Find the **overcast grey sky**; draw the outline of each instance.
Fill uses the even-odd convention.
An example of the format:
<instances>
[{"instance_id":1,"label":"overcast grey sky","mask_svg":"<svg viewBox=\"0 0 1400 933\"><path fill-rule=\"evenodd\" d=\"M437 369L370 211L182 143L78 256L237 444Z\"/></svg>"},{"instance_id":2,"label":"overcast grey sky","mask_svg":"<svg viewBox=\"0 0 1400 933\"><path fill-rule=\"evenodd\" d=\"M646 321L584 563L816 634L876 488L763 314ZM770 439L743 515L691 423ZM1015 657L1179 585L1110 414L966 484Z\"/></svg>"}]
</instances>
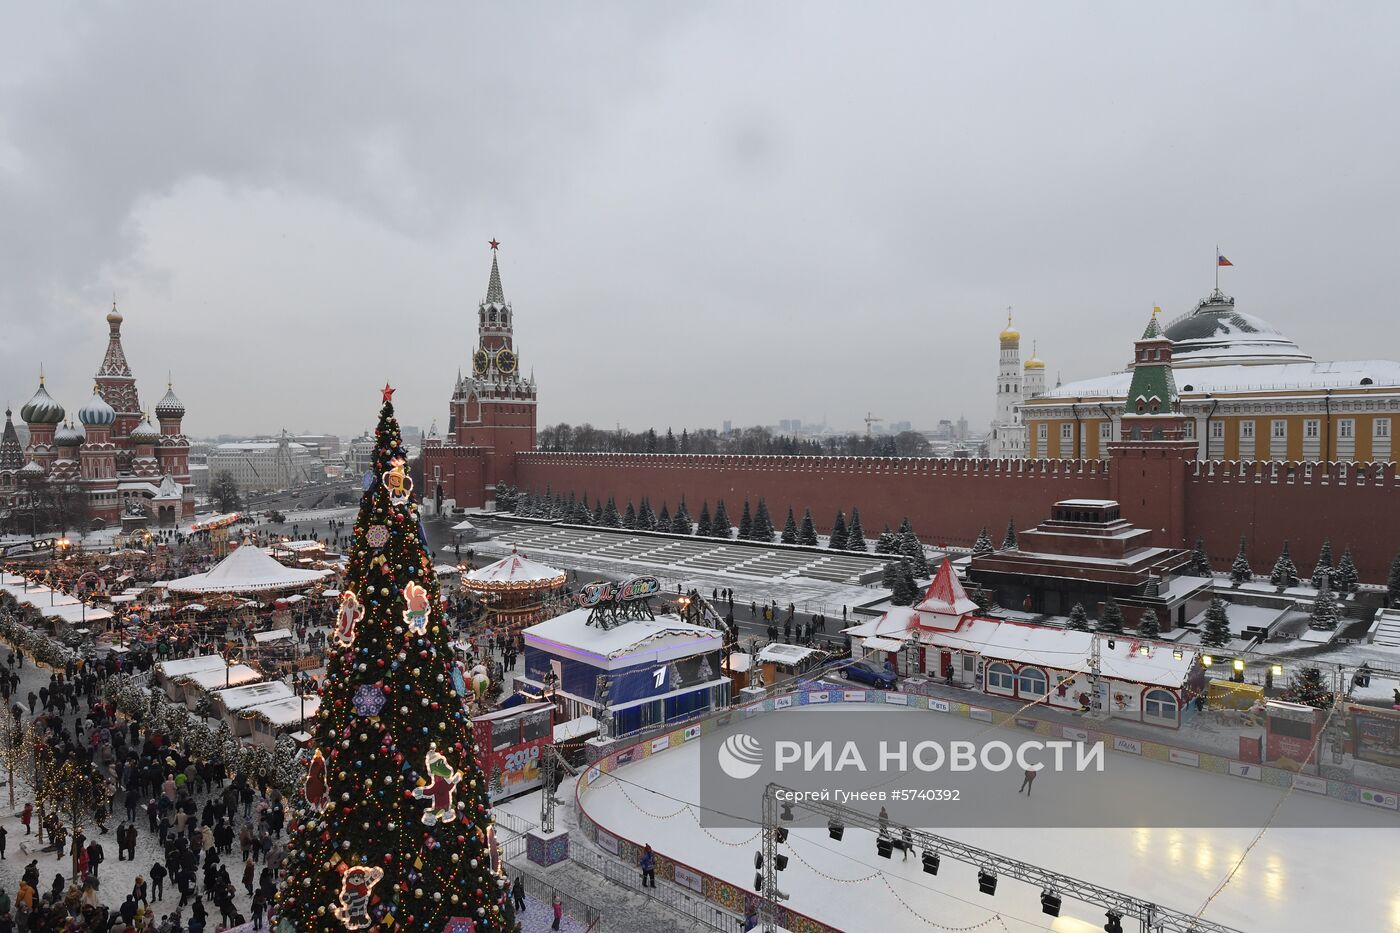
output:
<instances>
[{"instance_id":1,"label":"overcast grey sky","mask_svg":"<svg viewBox=\"0 0 1400 933\"><path fill-rule=\"evenodd\" d=\"M106 340L103 316L115 292L126 316L126 351L150 406L171 367L192 433L359 429L372 423L380 385L391 380L406 423L442 422L457 367L467 368L494 235L526 367L540 379L541 421L712 426L799 417L854 428L865 411L926 426L962 412L979 425L992 417L998 333L1008 304L1050 368L1071 380L1121 367L1154 302L1175 316L1211 288L1214 244L1237 264L1221 278L1244 309L1270 320L1319 358L1396 357L1400 263L1396 263L1400 4L867 3L236 4L3 2L0 43L0 390L17 407L31 394L41 359L53 394L72 411L86 398Z\"/></svg>"}]
</instances>

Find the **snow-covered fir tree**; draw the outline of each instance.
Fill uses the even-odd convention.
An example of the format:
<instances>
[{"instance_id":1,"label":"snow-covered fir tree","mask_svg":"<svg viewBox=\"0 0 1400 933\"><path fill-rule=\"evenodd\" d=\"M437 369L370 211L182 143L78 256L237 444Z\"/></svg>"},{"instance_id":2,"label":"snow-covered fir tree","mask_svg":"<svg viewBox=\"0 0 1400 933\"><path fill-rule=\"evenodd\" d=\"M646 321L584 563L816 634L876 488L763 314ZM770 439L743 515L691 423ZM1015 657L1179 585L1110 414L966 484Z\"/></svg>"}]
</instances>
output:
<instances>
[{"instance_id":1,"label":"snow-covered fir tree","mask_svg":"<svg viewBox=\"0 0 1400 933\"><path fill-rule=\"evenodd\" d=\"M621 527L621 521L614 498L609 496L601 516L603 526L613 528Z\"/></svg>"},{"instance_id":2,"label":"snow-covered fir tree","mask_svg":"<svg viewBox=\"0 0 1400 933\"><path fill-rule=\"evenodd\" d=\"M660 512L656 517L656 530L665 532L671 530L672 520L667 503L663 501L663 504Z\"/></svg>"},{"instance_id":3,"label":"snow-covered fir tree","mask_svg":"<svg viewBox=\"0 0 1400 933\"><path fill-rule=\"evenodd\" d=\"M829 538L829 548L837 550L845 550L847 534L844 512L838 511L833 523Z\"/></svg>"},{"instance_id":4,"label":"snow-covered fir tree","mask_svg":"<svg viewBox=\"0 0 1400 933\"><path fill-rule=\"evenodd\" d=\"M1232 637L1229 627L1226 603L1218 597L1212 599L1204 619L1201 636L1201 645L1212 648L1220 648L1228 645Z\"/></svg>"},{"instance_id":5,"label":"snow-covered fir tree","mask_svg":"<svg viewBox=\"0 0 1400 933\"><path fill-rule=\"evenodd\" d=\"M1081 602L1076 602L1071 609L1066 627L1071 630L1086 632L1090 630L1088 615L1084 606Z\"/></svg>"},{"instance_id":6,"label":"snow-covered fir tree","mask_svg":"<svg viewBox=\"0 0 1400 933\"><path fill-rule=\"evenodd\" d=\"M1400 553L1392 561L1388 575L1386 593L1386 605L1392 607L1400 605Z\"/></svg>"},{"instance_id":7,"label":"snow-covered fir tree","mask_svg":"<svg viewBox=\"0 0 1400 933\"><path fill-rule=\"evenodd\" d=\"M1240 540L1239 550L1231 565L1230 577L1233 583L1240 584L1250 582L1253 576L1252 569L1249 563L1246 550L1246 541L1243 535Z\"/></svg>"},{"instance_id":8,"label":"snow-covered fir tree","mask_svg":"<svg viewBox=\"0 0 1400 933\"><path fill-rule=\"evenodd\" d=\"M637 528L637 515L634 505L629 498L622 520L622 527L629 530Z\"/></svg>"},{"instance_id":9,"label":"snow-covered fir tree","mask_svg":"<svg viewBox=\"0 0 1400 933\"><path fill-rule=\"evenodd\" d=\"M1014 516L1008 522L1003 542L1000 549L1014 549L1018 547Z\"/></svg>"},{"instance_id":10,"label":"snow-covered fir tree","mask_svg":"<svg viewBox=\"0 0 1400 933\"><path fill-rule=\"evenodd\" d=\"M1208 578L1212 576L1211 564L1207 553L1203 537L1198 537L1193 548L1190 572L1196 576Z\"/></svg>"},{"instance_id":11,"label":"snow-covered fir tree","mask_svg":"<svg viewBox=\"0 0 1400 933\"><path fill-rule=\"evenodd\" d=\"M1334 571L1332 551L1329 540L1324 540L1311 580L1312 585L1316 588L1321 589L1325 583L1330 589L1334 584L1333 575Z\"/></svg>"},{"instance_id":12,"label":"snow-covered fir tree","mask_svg":"<svg viewBox=\"0 0 1400 933\"><path fill-rule=\"evenodd\" d=\"M1124 629L1124 617L1120 607L1113 599L1109 598L1105 603L1096 630L1111 634L1121 634Z\"/></svg>"},{"instance_id":13,"label":"snow-covered fir tree","mask_svg":"<svg viewBox=\"0 0 1400 933\"><path fill-rule=\"evenodd\" d=\"M591 523L595 526L602 526L604 523L604 507L600 499L595 504L594 510L591 519Z\"/></svg>"},{"instance_id":14,"label":"snow-covered fir tree","mask_svg":"<svg viewBox=\"0 0 1400 933\"><path fill-rule=\"evenodd\" d=\"M798 544L805 546L818 546L818 537L814 525L810 509L804 511L804 517L801 524L798 536ZM1400 557L1396 559L1400 562Z\"/></svg>"},{"instance_id":15,"label":"snow-covered fir tree","mask_svg":"<svg viewBox=\"0 0 1400 933\"><path fill-rule=\"evenodd\" d=\"M688 535L692 534L693 528L691 523L686 513L682 510L678 511L672 519L672 526L670 530L675 534L679 534Z\"/></svg>"},{"instance_id":16,"label":"snow-covered fir tree","mask_svg":"<svg viewBox=\"0 0 1400 933\"><path fill-rule=\"evenodd\" d=\"M846 550L865 552L868 548L861 522L858 508L853 507L849 526L848 526L846 546Z\"/></svg>"},{"instance_id":17,"label":"snow-covered fir tree","mask_svg":"<svg viewBox=\"0 0 1400 933\"><path fill-rule=\"evenodd\" d=\"M783 544L797 544L798 530L794 515L793 509L789 507L783 531L780 539Z\"/></svg>"},{"instance_id":18,"label":"snow-covered fir tree","mask_svg":"<svg viewBox=\"0 0 1400 933\"><path fill-rule=\"evenodd\" d=\"M1333 592L1325 577L1319 589L1310 614L1309 623L1310 627L1316 630L1329 631L1336 629L1340 619L1340 612Z\"/></svg>"},{"instance_id":19,"label":"snow-covered fir tree","mask_svg":"<svg viewBox=\"0 0 1400 933\"><path fill-rule=\"evenodd\" d=\"M713 537L713 524L707 500L702 503L702 508L696 530L696 535L700 537Z\"/></svg>"},{"instance_id":20,"label":"snow-covered fir tree","mask_svg":"<svg viewBox=\"0 0 1400 933\"><path fill-rule=\"evenodd\" d=\"M713 537L729 540L732 536L732 525L727 513L726 507L723 499L718 499L713 521Z\"/></svg>"},{"instance_id":21,"label":"snow-covered fir tree","mask_svg":"<svg viewBox=\"0 0 1400 933\"><path fill-rule=\"evenodd\" d=\"M897 549L895 536L892 532L888 524L885 524L883 529L876 541L874 551L877 554L884 555L895 553Z\"/></svg>"},{"instance_id":22,"label":"snow-covered fir tree","mask_svg":"<svg viewBox=\"0 0 1400 933\"><path fill-rule=\"evenodd\" d=\"M972 549L972 556L977 557L990 555L994 553L994 546L989 534L987 527L982 526Z\"/></svg>"},{"instance_id":23,"label":"snow-covered fir tree","mask_svg":"<svg viewBox=\"0 0 1400 933\"><path fill-rule=\"evenodd\" d=\"M922 544L912 528L900 534L899 551L901 555L911 562L914 573L919 577L926 577L930 575L931 569Z\"/></svg>"},{"instance_id":24,"label":"snow-covered fir tree","mask_svg":"<svg viewBox=\"0 0 1400 933\"><path fill-rule=\"evenodd\" d=\"M1140 637L1154 639L1160 637L1160 624L1156 612L1148 607L1141 615L1137 629L1137 633Z\"/></svg>"},{"instance_id":25,"label":"snow-covered fir tree","mask_svg":"<svg viewBox=\"0 0 1400 933\"><path fill-rule=\"evenodd\" d=\"M764 497L760 497L755 513L753 528L751 532L751 539L771 544L774 532L771 516Z\"/></svg>"},{"instance_id":26,"label":"snow-covered fir tree","mask_svg":"<svg viewBox=\"0 0 1400 933\"><path fill-rule=\"evenodd\" d=\"M1347 594L1355 591L1359 583L1359 576L1349 544L1345 549L1334 576L1335 590L1340 594Z\"/></svg>"},{"instance_id":27,"label":"snow-covered fir tree","mask_svg":"<svg viewBox=\"0 0 1400 933\"><path fill-rule=\"evenodd\" d=\"M1282 550L1273 567L1270 578L1271 585L1281 590L1289 587L1296 586L1299 580L1296 568L1289 552L1289 542L1285 539Z\"/></svg>"},{"instance_id":28,"label":"snow-covered fir tree","mask_svg":"<svg viewBox=\"0 0 1400 933\"><path fill-rule=\"evenodd\" d=\"M749 500L745 499L738 528L737 537L740 540L748 540L752 537L753 525L750 509Z\"/></svg>"}]
</instances>

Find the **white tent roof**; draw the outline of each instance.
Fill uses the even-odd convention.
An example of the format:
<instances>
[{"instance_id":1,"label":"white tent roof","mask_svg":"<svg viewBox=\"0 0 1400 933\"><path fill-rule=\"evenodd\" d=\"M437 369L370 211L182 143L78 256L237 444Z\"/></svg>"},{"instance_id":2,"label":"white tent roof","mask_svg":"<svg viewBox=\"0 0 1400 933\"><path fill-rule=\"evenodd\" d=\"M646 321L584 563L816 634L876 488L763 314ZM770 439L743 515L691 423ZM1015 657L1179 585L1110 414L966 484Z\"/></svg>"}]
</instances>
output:
<instances>
[{"instance_id":1,"label":"white tent roof","mask_svg":"<svg viewBox=\"0 0 1400 933\"><path fill-rule=\"evenodd\" d=\"M218 655L203 655L194 657L161 662L156 665L157 672L171 678L183 677L198 672L216 669L222 670L225 665L224 659Z\"/></svg>"},{"instance_id":2,"label":"white tent roof","mask_svg":"<svg viewBox=\"0 0 1400 933\"><path fill-rule=\"evenodd\" d=\"M294 696L292 689L281 681L264 681L214 691L214 696L218 698L227 710L233 711Z\"/></svg>"},{"instance_id":3,"label":"white tent roof","mask_svg":"<svg viewBox=\"0 0 1400 933\"><path fill-rule=\"evenodd\" d=\"M190 682L202 690L213 690L244 685L262 680L262 675L256 670L246 665L236 663L230 666L221 665L216 669L199 671L187 675Z\"/></svg>"},{"instance_id":4,"label":"white tent roof","mask_svg":"<svg viewBox=\"0 0 1400 933\"><path fill-rule=\"evenodd\" d=\"M309 694L304 697L292 696L268 701L246 707L244 711L257 714L274 726L284 727L303 722L302 712L304 708L306 721L315 718L321 701L317 694Z\"/></svg>"},{"instance_id":5,"label":"white tent roof","mask_svg":"<svg viewBox=\"0 0 1400 933\"><path fill-rule=\"evenodd\" d=\"M518 554L511 554L503 559L474 571L467 575L467 580L474 582L491 583L514 583L537 582L542 583L563 578L564 572L531 560Z\"/></svg>"},{"instance_id":6,"label":"white tent roof","mask_svg":"<svg viewBox=\"0 0 1400 933\"><path fill-rule=\"evenodd\" d=\"M293 634L289 629L283 628L268 631L258 632L254 633L253 638L256 644L261 644L292 639Z\"/></svg>"},{"instance_id":7,"label":"white tent roof","mask_svg":"<svg viewBox=\"0 0 1400 933\"><path fill-rule=\"evenodd\" d=\"M250 545L244 545L236 549L210 571L170 581L165 587L171 592L196 593L226 592L233 593L287 589L307 585L329 576L331 571L308 570L288 568L277 562L263 549Z\"/></svg>"},{"instance_id":8,"label":"white tent roof","mask_svg":"<svg viewBox=\"0 0 1400 933\"><path fill-rule=\"evenodd\" d=\"M464 520L453 526L451 530L458 531L476 530L476 526L472 525L469 521Z\"/></svg>"}]
</instances>

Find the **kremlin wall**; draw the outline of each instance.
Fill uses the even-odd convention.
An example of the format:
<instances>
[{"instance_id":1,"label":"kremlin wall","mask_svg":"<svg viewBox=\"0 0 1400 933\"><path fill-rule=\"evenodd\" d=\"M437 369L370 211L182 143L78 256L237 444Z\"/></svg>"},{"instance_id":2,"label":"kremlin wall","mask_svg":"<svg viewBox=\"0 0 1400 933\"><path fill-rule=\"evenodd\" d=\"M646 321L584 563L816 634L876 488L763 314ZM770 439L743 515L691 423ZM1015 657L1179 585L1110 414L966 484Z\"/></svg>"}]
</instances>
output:
<instances>
[{"instance_id":1,"label":"kremlin wall","mask_svg":"<svg viewBox=\"0 0 1400 933\"><path fill-rule=\"evenodd\" d=\"M537 405L535 381L523 377L494 254L487 299L480 305L472 376L458 378L450 401L447 437L431 432L424 449L424 497L430 508L491 508L498 480L523 490L616 498L619 507L647 496L655 508L685 500L693 515L722 497L732 517L762 496L779 524L790 506L798 516L809 508L819 529L828 528L837 511L858 507L868 535L908 517L925 543L970 546L984 525L998 542L1009 520L1026 529L1049 517L1054 501L1073 498L1118 500L1125 520L1153 532L1156 546L1189 547L1202 537L1216 569L1227 570L1243 536L1255 573L1267 573L1286 540L1299 560L1308 561L1328 538L1337 552L1350 545L1363 582L1383 583L1400 544L1394 525L1400 510L1400 485L1394 463L1199 459L1205 439L1216 433L1215 404L1194 412L1190 386L1173 369L1173 350L1184 356L1183 371L1228 359L1243 394L1254 388L1236 371L1255 359L1278 379L1281 353L1300 371L1298 394L1311 394L1321 373L1350 372L1361 365L1316 364L1262 323L1234 312L1233 302L1214 295L1192 314L1190 344L1176 339L1181 323L1158 327L1155 312L1128 367L1096 401L1111 412L1102 425L1083 428L1101 459L1056 459L1005 455L1020 449L1035 455L1044 413L1053 415L1065 389L1043 389L1043 363L1035 358L1023 393L1018 334L1010 324L1002 334L996 429L1004 456L992 459L887 458L543 452L533 450ZM1400 365L1375 361L1365 364L1367 400L1377 412L1400 405ZM1144 385L1152 408L1128 410L1129 381ZM1239 434L1241 413L1234 412L1229 429Z\"/></svg>"}]
</instances>

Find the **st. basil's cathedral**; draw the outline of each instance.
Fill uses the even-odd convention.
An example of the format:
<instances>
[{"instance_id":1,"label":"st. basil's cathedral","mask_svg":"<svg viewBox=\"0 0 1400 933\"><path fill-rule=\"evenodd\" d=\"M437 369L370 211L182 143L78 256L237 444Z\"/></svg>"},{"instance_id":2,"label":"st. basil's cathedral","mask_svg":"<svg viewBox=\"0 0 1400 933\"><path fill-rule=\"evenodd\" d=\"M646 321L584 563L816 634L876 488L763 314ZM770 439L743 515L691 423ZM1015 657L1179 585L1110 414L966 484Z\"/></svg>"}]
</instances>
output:
<instances>
[{"instance_id":1,"label":"st. basil's cathedral","mask_svg":"<svg viewBox=\"0 0 1400 933\"><path fill-rule=\"evenodd\" d=\"M186 410L170 386L154 408L155 424L141 408L137 387L121 342L122 315L114 305L106 317L109 327L109 342L90 398L76 411L76 420L69 418L63 406L49 394L42 373L34 396L20 409L19 416L29 429L28 444L21 447L9 408L0 442L0 503L12 508L21 505L27 496L45 485L80 489L86 495L93 528L114 527L125 518L146 520L153 525L169 526L194 515L194 498L189 469L189 443L180 426Z\"/></svg>"}]
</instances>

